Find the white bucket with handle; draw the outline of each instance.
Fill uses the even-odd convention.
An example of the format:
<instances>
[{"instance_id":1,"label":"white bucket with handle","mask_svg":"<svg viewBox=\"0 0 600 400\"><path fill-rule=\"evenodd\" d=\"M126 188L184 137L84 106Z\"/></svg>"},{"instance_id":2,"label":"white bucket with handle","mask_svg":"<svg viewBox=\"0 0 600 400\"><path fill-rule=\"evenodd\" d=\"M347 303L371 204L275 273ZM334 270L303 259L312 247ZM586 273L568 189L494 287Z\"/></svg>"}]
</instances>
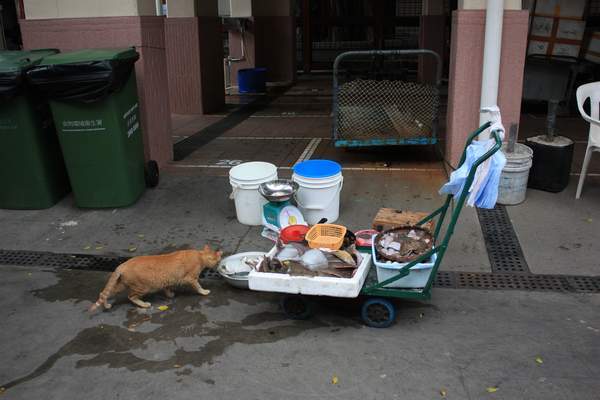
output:
<instances>
[{"instance_id":1,"label":"white bucket with handle","mask_svg":"<svg viewBox=\"0 0 600 400\"><path fill-rule=\"evenodd\" d=\"M505 205L516 205L525 201L530 168L532 164L533 151L526 145L515 143L515 147L513 152L506 152L506 144L504 144L502 149L506 157L507 161L500 178L497 203Z\"/></svg>"},{"instance_id":2,"label":"white bucket with handle","mask_svg":"<svg viewBox=\"0 0 600 400\"><path fill-rule=\"evenodd\" d=\"M294 168L294 173L291 179L299 184L299 188L295 196L295 200L303 215L307 223L311 225L318 223L321 219L326 218L328 223L333 223L339 218L340 198L340 194L343 187L343 178L339 164L328 160L310 160L297 164Z\"/></svg>"},{"instance_id":3,"label":"white bucket with handle","mask_svg":"<svg viewBox=\"0 0 600 400\"><path fill-rule=\"evenodd\" d=\"M230 198L234 200L235 204L237 218L240 223L246 225L255 226L262 225L262 220L263 206L268 201L258 192L258 188L262 183L277 179L277 167L272 164L264 162L249 162L241 164L230 169L229 174L232 191Z\"/></svg>"}]
</instances>

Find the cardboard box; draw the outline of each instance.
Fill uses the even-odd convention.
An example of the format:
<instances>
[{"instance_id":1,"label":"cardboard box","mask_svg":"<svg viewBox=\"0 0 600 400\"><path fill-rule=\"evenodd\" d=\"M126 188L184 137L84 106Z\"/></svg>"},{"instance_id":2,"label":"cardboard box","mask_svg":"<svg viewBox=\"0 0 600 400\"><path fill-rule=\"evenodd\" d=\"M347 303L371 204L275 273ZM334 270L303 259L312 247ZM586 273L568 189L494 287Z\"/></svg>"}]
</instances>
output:
<instances>
[{"instance_id":1,"label":"cardboard box","mask_svg":"<svg viewBox=\"0 0 600 400\"><path fill-rule=\"evenodd\" d=\"M398 210L389 208L381 208L376 215L372 225L373 229L380 231L391 229L401 226L413 226L429 215L429 213ZM426 229L433 233L435 226L433 221L429 221L421 226Z\"/></svg>"}]
</instances>

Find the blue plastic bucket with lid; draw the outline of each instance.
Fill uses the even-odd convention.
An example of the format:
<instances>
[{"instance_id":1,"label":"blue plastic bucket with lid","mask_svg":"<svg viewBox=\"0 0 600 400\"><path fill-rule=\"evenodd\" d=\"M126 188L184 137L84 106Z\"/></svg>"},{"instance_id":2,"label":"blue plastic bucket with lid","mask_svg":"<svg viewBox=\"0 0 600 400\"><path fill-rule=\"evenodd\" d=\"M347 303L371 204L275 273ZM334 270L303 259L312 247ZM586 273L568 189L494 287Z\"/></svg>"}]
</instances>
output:
<instances>
[{"instance_id":1,"label":"blue plastic bucket with lid","mask_svg":"<svg viewBox=\"0 0 600 400\"><path fill-rule=\"evenodd\" d=\"M342 167L337 163L330 160L309 160L299 163L293 167L293 171L292 180L298 183L299 188L295 196L296 201L306 221L311 225L315 224L323 218L326 218L328 223L333 223L339 218L340 195L343 185Z\"/></svg>"},{"instance_id":2,"label":"blue plastic bucket with lid","mask_svg":"<svg viewBox=\"0 0 600 400\"><path fill-rule=\"evenodd\" d=\"M238 70L237 77L239 92L242 93L262 93L266 92L266 79L267 69L260 67L258 68L252 68L242 69Z\"/></svg>"}]
</instances>

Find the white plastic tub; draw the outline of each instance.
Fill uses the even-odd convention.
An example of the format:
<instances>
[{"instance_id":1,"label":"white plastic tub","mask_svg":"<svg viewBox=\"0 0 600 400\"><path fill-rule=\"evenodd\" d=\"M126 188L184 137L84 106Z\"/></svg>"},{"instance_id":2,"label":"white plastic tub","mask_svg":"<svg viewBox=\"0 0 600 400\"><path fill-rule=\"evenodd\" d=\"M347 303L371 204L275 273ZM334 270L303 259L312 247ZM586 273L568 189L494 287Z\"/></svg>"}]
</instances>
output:
<instances>
[{"instance_id":1,"label":"white plastic tub","mask_svg":"<svg viewBox=\"0 0 600 400\"><path fill-rule=\"evenodd\" d=\"M322 277L291 276L287 274L251 271L249 275L249 289L257 291L274 292L295 294L316 295L336 297L353 298L358 297L371 266L371 255L367 253L361 253L363 259L356 272L352 278ZM274 248L266 255L270 257L275 254L276 249Z\"/></svg>"},{"instance_id":2,"label":"white plastic tub","mask_svg":"<svg viewBox=\"0 0 600 400\"><path fill-rule=\"evenodd\" d=\"M294 166L294 171L292 178L299 186L295 199L306 221L312 226L325 217L328 223L333 223L339 218L340 200L340 196L343 185L343 179L341 166L335 162L328 160L307 160Z\"/></svg>"},{"instance_id":3,"label":"white plastic tub","mask_svg":"<svg viewBox=\"0 0 600 400\"><path fill-rule=\"evenodd\" d=\"M502 149L506 157L507 161L500 178L497 203L505 205L514 205L519 204L525 201L529 174L532 163L533 151L527 146L522 144L516 143L514 152L510 153L506 153L506 144L504 144Z\"/></svg>"},{"instance_id":4,"label":"white plastic tub","mask_svg":"<svg viewBox=\"0 0 600 400\"><path fill-rule=\"evenodd\" d=\"M249 162L241 164L230 169L229 174L232 191L230 198L235 201L236 215L239 222L244 225L257 226L262 225L262 220L263 206L268 202L258 191L259 184L277 179L277 167L272 164L264 162Z\"/></svg>"},{"instance_id":5,"label":"white plastic tub","mask_svg":"<svg viewBox=\"0 0 600 400\"><path fill-rule=\"evenodd\" d=\"M424 263L419 263L412 267L408 275L384 286L387 288L424 288L430 276L437 257L437 253L434 253L428 262ZM375 248L375 242L373 239L372 249L373 261L376 267L378 282L380 283L397 275L399 270L408 264L388 261L379 259Z\"/></svg>"}]
</instances>

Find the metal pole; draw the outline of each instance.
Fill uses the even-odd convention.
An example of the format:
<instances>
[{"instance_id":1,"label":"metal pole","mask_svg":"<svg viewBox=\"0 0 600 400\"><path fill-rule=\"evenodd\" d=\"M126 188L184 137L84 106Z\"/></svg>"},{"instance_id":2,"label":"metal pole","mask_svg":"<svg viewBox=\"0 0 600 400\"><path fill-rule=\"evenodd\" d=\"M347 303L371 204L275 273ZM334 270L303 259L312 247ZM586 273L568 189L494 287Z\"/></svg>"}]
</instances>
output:
<instances>
[{"instance_id":1,"label":"metal pole","mask_svg":"<svg viewBox=\"0 0 600 400\"><path fill-rule=\"evenodd\" d=\"M485 35L483 65L480 104L480 109L497 105L500 64L502 41L502 33L504 6L504 0L487 0ZM479 122L480 126L486 122L487 118L486 114L481 113ZM480 135L480 139L490 139L489 130Z\"/></svg>"}]
</instances>

